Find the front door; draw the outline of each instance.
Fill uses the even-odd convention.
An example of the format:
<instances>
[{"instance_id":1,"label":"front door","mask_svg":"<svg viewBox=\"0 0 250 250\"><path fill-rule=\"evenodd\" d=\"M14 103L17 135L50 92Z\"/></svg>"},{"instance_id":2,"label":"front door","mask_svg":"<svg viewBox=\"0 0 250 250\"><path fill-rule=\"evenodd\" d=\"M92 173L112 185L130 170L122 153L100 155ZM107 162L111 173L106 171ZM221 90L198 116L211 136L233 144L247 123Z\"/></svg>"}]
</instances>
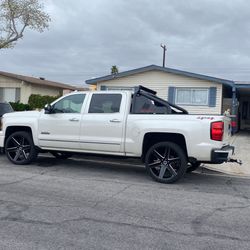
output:
<instances>
[{"instance_id":1,"label":"front door","mask_svg":"<svg viewBox=\"0 0 250 250\"><path fill-rule=\"evenodd\" d=\"M38 129L38 135L39 143L40 147L53 150L54 149L69 150L67 149L75 150L79 150L80 147L79 140L80 127L82 114L81 112L85 97L85 94L74 94L62 98L52 105L52 110L48 115L44 112L41 116L39 120Z\"/></svg>"}]
</instances>

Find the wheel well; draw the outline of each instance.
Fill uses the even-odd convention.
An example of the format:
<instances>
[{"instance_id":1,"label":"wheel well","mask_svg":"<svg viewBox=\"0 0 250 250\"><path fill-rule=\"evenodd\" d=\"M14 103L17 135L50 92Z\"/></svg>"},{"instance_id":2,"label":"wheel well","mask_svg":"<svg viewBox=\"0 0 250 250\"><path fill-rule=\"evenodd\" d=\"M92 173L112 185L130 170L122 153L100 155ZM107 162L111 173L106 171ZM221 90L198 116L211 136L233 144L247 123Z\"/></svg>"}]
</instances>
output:
<instances>
[{"instance_id":1,"label":"wheel well","mask_svg":"<svg viewBox=\"0 0 250 250\"><path fill-rule=\"evenodd\" d=\"M9 136L10 135L15 132L19 131L23 131L28 132L32 135L32 131L30 127L22 126L9 126L11 127L7 127L5 135L5 142L6 140Z\"/></svg>"},{"instance_id":2,"label":"wheel well","mask_svg":"<svg viewBox=\"0 0 250 250\"><path fill-rule=\"evenodd\" d=\"M187 155L187 150L185 138L182 134L174 133L146 133L144 137L143 143L142 156L142 160L144 161L146 154L149 148L156 143L165 141L172 142L180 146L183 150L186 155Z\"/></svg>"}]
</instances>

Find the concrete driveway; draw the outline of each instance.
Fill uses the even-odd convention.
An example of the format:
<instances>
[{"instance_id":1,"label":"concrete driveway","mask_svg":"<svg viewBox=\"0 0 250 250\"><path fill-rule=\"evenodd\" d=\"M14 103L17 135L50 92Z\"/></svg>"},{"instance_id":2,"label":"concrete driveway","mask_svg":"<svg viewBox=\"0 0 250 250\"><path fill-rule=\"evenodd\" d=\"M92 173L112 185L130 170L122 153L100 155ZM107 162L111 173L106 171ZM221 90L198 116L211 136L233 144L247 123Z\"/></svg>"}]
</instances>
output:
<instances>
[{"instance_id":1,"label":"concrete driveway","mask_svg":"<svg viewBox=\"0 0 250 250\"><path fill-rule=\"evenodd\" d=\"M212 165L206 164L203 166L208 169L230 174L249 177L250 175L250 131L241 131L232 137L231 145L235 146L235 154L233 158L242 160L242 165L241 165L234 163L228 163Z\"/></svg>"}]
</instances>

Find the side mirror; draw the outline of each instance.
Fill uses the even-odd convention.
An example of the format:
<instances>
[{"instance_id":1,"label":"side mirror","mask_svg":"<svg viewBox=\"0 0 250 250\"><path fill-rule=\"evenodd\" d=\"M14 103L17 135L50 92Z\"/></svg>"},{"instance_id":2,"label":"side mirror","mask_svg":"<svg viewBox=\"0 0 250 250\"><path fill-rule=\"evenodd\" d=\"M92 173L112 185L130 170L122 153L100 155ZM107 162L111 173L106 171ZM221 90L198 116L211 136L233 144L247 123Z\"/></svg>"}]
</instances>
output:
<instances>
[{"instance_id":1,"label":"side mirror","mask_svg":"<svg viewBox=\"0 0 250 250\"><path fill-rule=\"evenodd\" d=\"M48 114L52 113L53 107L49 104L47 104L44 106L45 114Z\"/></svg>"}]
</instances>

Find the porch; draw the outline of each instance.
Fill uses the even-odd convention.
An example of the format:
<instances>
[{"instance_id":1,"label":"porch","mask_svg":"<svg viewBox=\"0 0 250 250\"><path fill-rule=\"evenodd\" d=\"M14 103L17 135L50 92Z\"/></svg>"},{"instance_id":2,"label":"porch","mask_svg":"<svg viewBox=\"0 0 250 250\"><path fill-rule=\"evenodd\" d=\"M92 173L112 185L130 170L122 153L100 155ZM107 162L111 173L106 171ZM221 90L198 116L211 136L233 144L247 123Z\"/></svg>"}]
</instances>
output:
<instances>
[{"instance_id":1,"label":"porch","mask_svg":"<svg viewBox=\"0 0 250 250\"><path fill-rule=\"evenodd\" d=\"M233 134L239 131L250 130L250 82L235 82L234 86L230 87L226 86L223 87L223 95L222 110L222 114L229 113L230 116L232 120L231 124L232 126L232 132Z\"/></svg>"}]
</instances>

